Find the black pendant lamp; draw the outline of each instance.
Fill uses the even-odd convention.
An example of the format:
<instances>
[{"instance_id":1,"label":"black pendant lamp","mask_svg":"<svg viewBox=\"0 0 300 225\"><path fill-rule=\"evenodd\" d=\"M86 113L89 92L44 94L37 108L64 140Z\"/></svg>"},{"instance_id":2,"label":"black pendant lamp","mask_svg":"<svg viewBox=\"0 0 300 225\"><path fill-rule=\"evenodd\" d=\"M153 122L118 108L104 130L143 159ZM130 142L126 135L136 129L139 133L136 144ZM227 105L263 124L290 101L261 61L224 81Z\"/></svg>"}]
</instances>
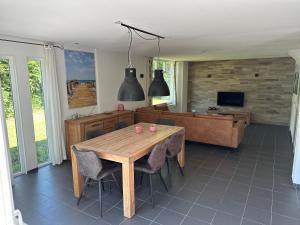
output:
<instances>
[{"instance_id":1,"label":"black pendant lamp","mask_svg":"<svg viewBox=\"0 0 300 225\"><path fill-rule=\"evenodd\" d=\"M148 92L148 96L170 96L170 91L168 85L164 79L163 74L163 70L161 69L156 69L154 72L154 78L150 85ZM160 46L160 38L158 38L158 60L159 62Z\"/></svg>"},{"instance_id":2,"label":"black pendant lamp","mask_svg":"<svg viewBox=\"0 0 300 225\"><path fill-rule=\"evenodd\" d=\"M149 96L169 96L170 94L169 88L165 80L164 79L163 74L163 70L159 69L156 69L154 72L154 78L149 88L148 95Z\"/></svg>"},{"instance_id":3,"label":"black pendant lamp","mask_svg":"<svg viewBox=\"0 0 300 225\"><path fill-rule=\"evenodd\" d=\"M118 100L121 101L141 101L145 100L145 97L143 89L136 77L136 69L132 67L131 60L131 52L132 36L132 32L130 28L128 28L130 37L130 42L128 52L128 61L129 65L125 70L125 78L119 89L118 94Z\"/></svg>"},{"instance_id":4,"label":"black pendant lamp","mask_svg":"<svg viewBox=\"0 0 300 225\"><path fill-rule=\"evenodd\" d=\"M142 87L138 81L136 77L136 69L134 68L126 68L125 71L125 78L119 89L118 96L118 100L121 101L141 101L145 100L145 97L144 92Z\"/></svg>"}]
</instances>

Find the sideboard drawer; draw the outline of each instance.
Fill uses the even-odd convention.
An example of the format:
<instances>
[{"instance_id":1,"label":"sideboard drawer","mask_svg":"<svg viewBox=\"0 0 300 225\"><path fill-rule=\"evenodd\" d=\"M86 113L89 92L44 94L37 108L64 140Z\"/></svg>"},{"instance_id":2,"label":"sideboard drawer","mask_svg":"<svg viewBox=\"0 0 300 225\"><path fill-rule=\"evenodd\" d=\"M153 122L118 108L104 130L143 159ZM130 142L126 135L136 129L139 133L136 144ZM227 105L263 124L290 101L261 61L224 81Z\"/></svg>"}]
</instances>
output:
<instances>
[{"instance_id":1,"label":"sideboard drawer","mask_svg":"<svg viewBox=\"0 0 300 225\"><path fill-rule=\"evenodd\" d=\"M92 129L103 129L103 121L97 121L95 122L86 124L85 127L85 129L86 131Z\"/></svg>"},{"instance_id":2,"label":"sideboard drawer","mask_svg":"<svg viewBox=\"0 0 300 225\"><path fill-rule=\"evenodd\" d=\"M121 116L118 118L118 122L125 122L129 125L133 124L132 116L130 115L123 115L125 116Z\"/></svg>"},{"instance_id":3,"label":"sideboard drawer","mask_svg":"<svg viewBox=\"0 0 300 225\"><path fill-rule=\"evenodd\" d=\"M91 133L95 132L96 131L102 130L103 128L103 121L99 121L91 123L85 125L84 130L85 130L84 133L84 140L87 140L88 139L88 135Z\"/></svg>"},{"instance_id":4,"label":"sideboard drawer","mask_svg":"<svg viewBox=\"0 0 300 225\"><path fill-rule=\"evenodd\" d=\"M107 119L103 121L104 123L103 127L104 129L108 129L115 128L115 125L117 121L117 118L110 118L112 119Z\"/></svg>"}]
</instances>

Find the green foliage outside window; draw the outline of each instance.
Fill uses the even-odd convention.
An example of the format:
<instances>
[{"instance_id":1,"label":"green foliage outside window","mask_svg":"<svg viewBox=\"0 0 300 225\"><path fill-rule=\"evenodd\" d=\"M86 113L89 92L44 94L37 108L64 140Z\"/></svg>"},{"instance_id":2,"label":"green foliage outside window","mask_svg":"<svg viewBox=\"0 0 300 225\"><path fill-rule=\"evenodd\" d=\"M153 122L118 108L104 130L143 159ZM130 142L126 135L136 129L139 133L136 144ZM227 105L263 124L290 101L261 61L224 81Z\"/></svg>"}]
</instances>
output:
<instances>
[{"instance_id":1,"label":"green foliage outside window","mask_svg":"<svg viewBox=\"0 0 300 225\"><path fill-rule=\"evenodd\" d=\"M27 63L28 69L30 90L31 96L34 123L35 131L35 136L38 164L43 163L49 161L48 154L48 149L45 125L44 103L43 90L41 76L41 66L39 60L29 60ZM4 58L0 58L0 75L1 85L6 123L8 136L9 146L11 153L11 157L13 173L21 172L21 167L20 163L16 128L14 114L14 109L12 91L12 87L10 75L9 64L9 60Z\"/></svg>"},{"instance_id":2,"label":"green foliage outside window","mask_svg":"<svg viewBox=\"0 0 300 225\"><path fill-rule=\"evenodd\" d=\"M3 100L5 112L6 117L12 117L13 115L13 101L11 87L10 77L9 68L8 59L0 59L0 73L1 85L3 96Z\"/></svg>"},{"instance_id":3,"label":"green foliage outside window","mask_svg":"<svg viewBox=\"0 0 300 225\"><path fill-rule=\"evenodd\" d=\"M40 73L41 75L40 66L40 62L36 60L31 60L29 61L28 62L28 70L30 78L29 81L30 81L30 85L32 97L32 101L33 109L42 109L44 104L42 84L41 78ZM13 103L12 89L11 84L9 66L8 59L0 59L0 73L1 85L3 96L4 107L6 118L13 117L14 114Z\"/></svg>"},{"instance_id":4,"label":"green foliage outside window","mask_svg":"<svg viewBox=\"0 0 300 225\"><path fill-rule=\"evenodd\" d=\"M28 62L28 69L30 86L31 90L32 102L32 106L33 110L38 109L43 109L44 107L44 100L42 83L41 76L41 66L39 61L37 60L31 60L29 61Z\"/></svg>"}]
</instances>

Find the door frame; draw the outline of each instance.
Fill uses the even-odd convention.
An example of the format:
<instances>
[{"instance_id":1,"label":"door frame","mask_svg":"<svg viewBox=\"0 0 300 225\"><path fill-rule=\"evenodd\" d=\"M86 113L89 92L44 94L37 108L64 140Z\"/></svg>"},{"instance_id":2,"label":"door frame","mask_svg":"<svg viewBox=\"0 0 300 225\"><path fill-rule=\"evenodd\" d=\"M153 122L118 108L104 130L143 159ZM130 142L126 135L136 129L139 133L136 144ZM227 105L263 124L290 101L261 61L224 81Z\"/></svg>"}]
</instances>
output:
<instances>
[{"instance_id":1,"label":"door frame","mask_svg":"<svg viewBox=\"0 0 300 225\"><path fill-rule=\"evenodd\" d=\"M19 153L19 157L21 166L21 171L14 174L12 172L13 176L18 176L27 173L27 169L25 157L25 147L23 131L22 118L21 107L19 103L20 101L19 96L18 83L15 58L13 56L9 56L0 54L0 58L8 59L9 63L9 68L11 84L14 112L16 130L17 142L18 149ZM8 139L7 126L6 122L5 120L4 124L6 131L6 138L7 143L9 143ZM7 152L9 153L9 156L11 159L10 152ZM12 166L11 162L10 160L10 166ZM12 167L11 168L11 172L12 171ZM9 151L9 147L8 150Z\"/></svg>"},{"instance_id":2,"label":"door frame","mask_svg":"<svg viewBox=\"0 0 300 225\"><path fill-rule=\"evenodd\" d=\"M15 225L13 216L14 210L14 205L12 188L11 184L13 179L11 167L11 162L10 157L8 144L6 124L5 115L3 108L3 102L2 93L0 93L0 148L6 149L4 151L0 151L0 169L1 173L0 180L0 217L4 222L5 224L10 225Z\"/></svg>"}]
</instances>

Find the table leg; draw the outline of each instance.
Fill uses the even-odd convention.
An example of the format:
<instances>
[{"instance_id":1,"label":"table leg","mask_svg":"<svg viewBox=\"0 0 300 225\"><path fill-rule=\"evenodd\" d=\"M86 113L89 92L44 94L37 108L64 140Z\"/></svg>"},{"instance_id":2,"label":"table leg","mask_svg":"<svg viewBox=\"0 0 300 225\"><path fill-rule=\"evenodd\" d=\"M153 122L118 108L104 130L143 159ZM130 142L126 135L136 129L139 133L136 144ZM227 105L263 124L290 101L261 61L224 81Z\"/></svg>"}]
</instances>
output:
<instances>
[{"instance_id":1,"label":"table leg","mask_svg":"<svg viewBox=\"0 0 300 225\"><path fill-rule=\"evenodd\" d=\"M178 157L178 161L181 167L183 168L185 164L185 135L184 135L182 144L181 148L181 152L179 153L177 157Z\"/></svg>"},{"instance_id":2,"label":"table leg","mask_svg":"<svg viewBox=\"0 0 300 225\"><path fill-rule=\"evenodd\" d=\"M77 161L77 159L72 149L71 150L71 156L72 166L73 182L73 186L74 196L78 198L79 198L81 191L82 193L83 185L83 178L79 173Z\"/></svg>"},{"instance_id":3,"label":"table leg","mask_svg":"<svg viewBox=\"0 0 300 225\"><path fill-rule=\"evenodd\" d=\"M123 208L124 216L128 218L130 218L134 216L135 212L135 199L134 180L134 162L130 162L128 163L124 163L122 164L123 190Z\"/></svg>"}]
</instances>

